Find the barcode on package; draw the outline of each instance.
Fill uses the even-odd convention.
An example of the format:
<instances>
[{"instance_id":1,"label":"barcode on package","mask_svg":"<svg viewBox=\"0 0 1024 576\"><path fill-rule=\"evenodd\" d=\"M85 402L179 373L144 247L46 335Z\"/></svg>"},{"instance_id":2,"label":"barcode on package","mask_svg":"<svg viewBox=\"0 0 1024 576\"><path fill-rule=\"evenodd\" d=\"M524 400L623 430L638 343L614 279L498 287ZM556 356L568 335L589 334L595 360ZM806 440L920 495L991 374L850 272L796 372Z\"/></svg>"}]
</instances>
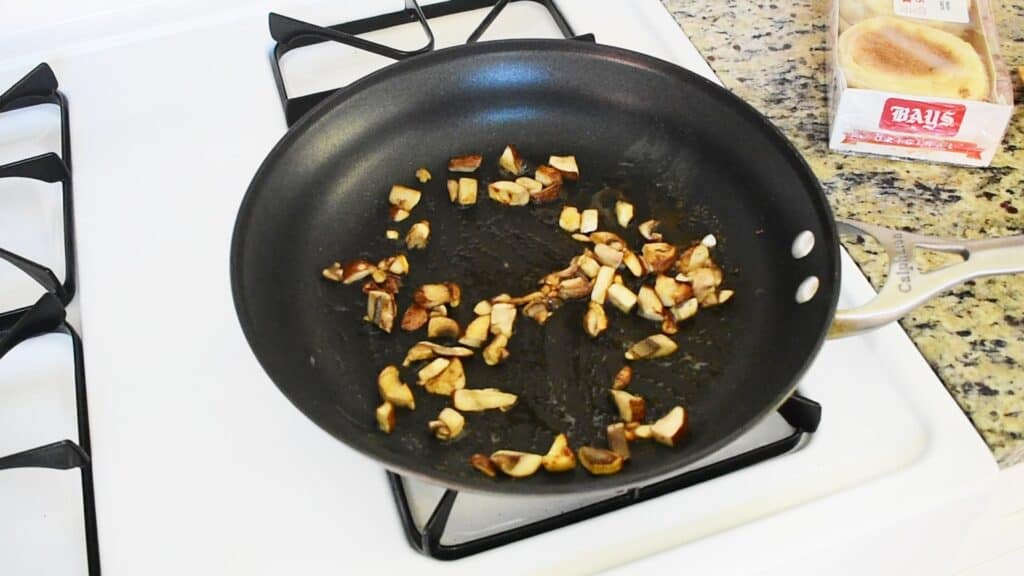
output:
<instances>
[{"instance_id":1,"label":"barcode on package","mask_svg":"<svg viewBox=\"0 0 1024 576\"><path fill-rule=\"evenodd\" d=\"M898 16L947 22L964 23L969 23L969 6L970 0L893 0L894 13Z\"/></svg>"}]
</instances>

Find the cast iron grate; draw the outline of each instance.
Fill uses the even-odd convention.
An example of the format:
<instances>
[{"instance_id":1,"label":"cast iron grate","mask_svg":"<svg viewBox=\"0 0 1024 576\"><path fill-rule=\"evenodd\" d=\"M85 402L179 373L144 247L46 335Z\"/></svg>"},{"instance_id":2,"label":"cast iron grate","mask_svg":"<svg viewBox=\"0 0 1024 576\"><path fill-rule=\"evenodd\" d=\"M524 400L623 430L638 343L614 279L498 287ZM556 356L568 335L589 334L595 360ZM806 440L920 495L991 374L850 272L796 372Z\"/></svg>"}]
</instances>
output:
<instances>
[{"instance_id":1,"label":"cast iron grate","mask_svg":"<svg viewBox=\"0 0 1024 576\"><path fill-rule=\"evenodd\" d=\"M336 90L329 90L293 97L288 94L281 68L281 58L293 49L333 41L389 58L397 61L432 51L436 43L428 19L446 16L483 8L492 8L466 39L466 44L478 41L509 3L528 1L543 5L564 38L594 42L593 34L576 35L552 0L451 0L421 7L416 0L406 0L404 10L326 27L319 26L274 13L269 14L270 35L276 41L271 60L273 74L288 126L292 125L303 115ZM362 38L357 35L419 21L427 41L422 47L412 50L401 50Z\"/></svg>"},{"instance_id":2,"label":"cast iron grate","mask_svg":"<svg viewBox=\"0 0 1024 576\"><path fill-rule=\"evenodd\" d=\"M60 155L48 153L0 166L0 178L27 178L62 185L63 248L65 255L65 277L63 284L50 268L0 247L0 257L33 279L44 289L44 293L33 305L13 310L0 311L0 361L19 344L42 335L56 333L68 335L71 342L78 442L66 439L0 457L0 470L19 468L44 468L56 470L80 469L88 572L92 576L99 576L100 571L86 393L83 352L81 338L66 321L65 307L74 297L76 272L68 104L66 97L58 89L58 84L52 69L43 62L0 96L0 113L40 105L51 104L60 107Z\"/></svg>"}]
</instances>

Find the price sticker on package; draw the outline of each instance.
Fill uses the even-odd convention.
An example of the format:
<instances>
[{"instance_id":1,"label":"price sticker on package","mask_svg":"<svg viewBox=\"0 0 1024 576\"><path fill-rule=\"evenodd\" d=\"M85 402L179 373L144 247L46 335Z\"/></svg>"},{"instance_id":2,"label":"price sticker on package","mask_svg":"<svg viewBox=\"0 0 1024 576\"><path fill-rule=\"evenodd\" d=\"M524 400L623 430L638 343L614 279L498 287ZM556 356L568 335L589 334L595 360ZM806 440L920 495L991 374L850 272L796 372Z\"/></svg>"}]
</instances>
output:
<instances>
[{"instance_id":1,"label":"price sticker on package","mask_svg":"<svg viewBox=\"0 0 1024 576\"><path fill-rule=\"evenodd\" d=\"M893 0L894 13L898 16L947 22L964 23L969 23L969 6L970 0Z\"/></svg>"}]
</instances>

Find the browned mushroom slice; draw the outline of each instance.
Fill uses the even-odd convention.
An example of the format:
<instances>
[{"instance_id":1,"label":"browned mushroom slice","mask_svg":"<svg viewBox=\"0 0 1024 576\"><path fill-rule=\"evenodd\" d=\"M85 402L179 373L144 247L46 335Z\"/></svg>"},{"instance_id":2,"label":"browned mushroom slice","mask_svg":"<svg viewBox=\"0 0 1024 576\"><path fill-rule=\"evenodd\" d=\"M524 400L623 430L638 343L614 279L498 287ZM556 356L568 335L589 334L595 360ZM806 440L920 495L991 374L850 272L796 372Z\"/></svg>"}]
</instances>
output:
<instances>
[{"instance_id":1,"label":"browned mushroom slice","mask_svg":"<svg viewBox=\"0 0 1024 576\"><path fill-rule=\"evenodd\" d=\"M393 185L389 194L389 203L396 208L409 212L417 205L421 197L421 192L417 190L401 185Z\"/></svg>"},{"instance_id":2,"label":"browned mushroom slice","mask_svg":"<svg viewBox=\"0 0 1024 576\"><path fill-rule=\"evenodd\" d=\"M555 156L553 155L549 157L548 164L552 167L556 169L562 174L563 178L574 181L578 180L579 172L575 156Z\"/></svg>"},{"instance_id":3,"label":"browned mushroom slice","mask_svg":"<svg viewBox=\"0 0 1024 576\"><path fill-rule=\"evenodd\" d=\"M593 251L596 260L603 266L608 266L616 269L622 264L624 256L623 252L612 247L606 244L595 244ZM593 234L590 238L593 239Z\"/></svg>"},{"instance_id":4,"label":"browned mushroom slice","mask_svg":"<svg viewBox=\"0 0 1024 576\"><path fill-rule=\"evenodd\" d=\"M492 478L496 476L497 470L494 464L487 455L477 453L472 455L470 459L470 462L473 467L485 475Z\"/></svg>"},{"instance_id":5,"label":"browned mushroom slice","mask_svg":"<svg viewBox=\"0 0 1024 576\"><path fill-rule=\"evenodd\" d=\"M621 311L628 314L637 303L637 295L623 284L614 283L608 288L607 299L611 304Z\"/></svg>"},{"instance_id":6,"label":"browned mushroom slice","mask_svg":"<svg viewBox=\"0 0 1024 576\"><path fill-rule=\"evenodd\" d=\"M490 459L503 473L511 477L518 478L522 478L527 477L533 474L541 467L542 459L540 455L523 452L508 450L500 450L491 454Z\"/></svg>"},{"instance_id":7,"label":"browned mushroom slice","mask_svg":"<svg viewBox=\"0 0 1024 576\"><path fill-rule=\"evenodd\" d=\"M615 205L615 212L617 221L620 226L624 228L628 227L634 216L634 206L629 202L618 200Z\"/></svg>"},{"instance_id":8,"label":"browned mushroom slice","mask_svg":"<svg viewBox=\"0 0 1024 576\"><path fill-rule=\"evenodd\" d=\"M672 317L678 322L682 322L696 315L699 305L696 298L691 298L672 308L671 311Z\"/></svg>"},{"instance_id":9,"label":"browned mushroom slice","mask_svg":"<svg viewBox=\"0 0 1024 576\"><path fill-rule=\"evenodd\" d=\"M711 264L691 271L690 273L692 280L693 293L702 303L709 294L714 294L717 287L721 284L723 277L721 269Z\"/></svg>"},{"instance_id":10,"label":"browned mushroom slice","mask_svg":"<svg viewBox=\"0 0 1024 576\"><path fill-rule=\"evenodd\" d=\"M664 307L655 290L649 286L644 285L640 288L638 294L638 311L640 316L646 319L654 321L661 321L663 313Z\"/></svg>"},{"instance_id":11,"label":"browned mushroom slice","mask_svg":"<svg viewBox=\"0 0 1024 576\"><path fill-rule=\"evenodd\" d=\"M515 182L527 189L531 196L542 190L544 186L538 181L532 178L523 175L522 177L516 178Z\"/></svg>"},{"instance_id":12,"label":"browned mushroom slice","mask_svg":"<svg viewBox=\"0 0 1024 576\"><path fill-rule=\"evenodd\" d=\"M419 287L414 293L414 302L420 306L429 309L452 302L452 295L448 284L426 284Z\"/></svg>"},{"instance_id":13,"label":"browned mushroom slice","mask_svg":"<svg viewBox=\"0 0 1024 576\"><path fill-rule=\"evenodd\" d=\"M582 278L576 277L561 282L558 286L558 297L564 300L574 300L587 297L592 292L592 283Z\"/></svg>"},{"instance_id":14,"label":"browned mushroom slice","mask_svg":"<svg viewBox=\"0 0 1024 576\"><path fill-rule=\"evenodd\" d=\"M675 335L678 331L678 322L671 312L663 313L663 318L661 326L661 331L667 335Z\"/></svg>"},{"instance_id":15,"label":"browned mushroom slice","mask_svg":"<svg viewBox=\"0 0 1024 576\"><path fill-rule=\"evenodd\" d=\"M418 384L423 386L429 381L433 379L445 371L451 363L453 361L448 358L435 358L417 372Z\"/></svg>"},{"instance_id":16,"label":"browned mushroom slice","mask_svg":"<svg viewBox=\"0 0 1024 576\"><path fill-rule=\"evenodd\" d=\"M599 213L597 209L587 209L582 211L579 232L585 234L589 234L597 230L599 222Z\"/></svg>"},{"instance_id":17,"label":"browned mushroom slice","mask_svg":"<svg viewBox=\"0 0 1024 576\"><path fill-rule=\"evenodd\" d=\"M634 437L642 439L648 439L653 437L652 426L644 424L636 427L633 431Z\"/></svg>"},{"instance_id":18,"label":"browned mushroom slice","mask_svg":"<svg viewBox=\"0 0 1024 576\"><path fill-rule=\"evenodd\" d=\"M407 308L403 316L401 323L402 330L409 331L414 331L423 327L427 322L429 318L428 310L414 303Z\"/></svg>"},{"instance_id":19,"label":"browned mushroom slice","mask_svg":"<svg viewBox=\"0 0 1024 576\"><path fill-rule=\"evenodd\" d=\"M692 272L708 264L710 260L710 253L708 247L702 244L697 244L684 251L676 263L676 267L679 272L691 276Z\"/></svg>"},{"instance_id":20,"label":"browned mushroom slice","mask_svg":"<svg viewBox=\"0 0 1024 576\"><path fill-rule=\"evenodd\" d=\"M409 270L409 263L407 257L403 254L397 254L397 255L389 257L378 263L378 269L387 271L392 274L400 276L408 274Z\"/></svg>"},{"instance_id":21,"label":"browned mushroom slice","mask_svg":"<svg viewBox=\"0 0 1024 576\"><path fill-rule=\"evenodd\" d=\"M530 199L529 193L523 186L511 181L498 181L488 184L488 193L490 198L502 204L512 206L522 206L528 204Z\"/></svg>"},{"instance_id":22,"label":"browned mushroom slice","mask_svg":"<svg viewBox=\"0 0 1024 576\"><path fill-rule=\"evenodd\" d=\"M391 333L397 313L397 308L394 296L387 292L379 290L373 290L368 293L366 320L376 325L387 333Z\"/></svg>"},{"instance_id":23,"label":"browned mushroom slice","mask_svg":"<svg viewBox=\"0 0 1024 576\"><path fill-rule=\"evenodd\" d=\"M426 168L422 167L415 171L415 176L420 183L425 183L431 180L432 176L430 172Z\"/></svg>"},{"instance_id":24,"label":"browned mushroom slice","mask_svg":"<svg viewBox=\"0 0 1024 576\"><path fill-rule=\"evenodd\" d=\"M675 406L670 412L654 423L651 427L651 436L658 442L668 446L672 446L676 445L686 429L687 421L687 415L684 408L680 406Z\"/></svg>"},{"instance_id":25,"label":"browned mushroom slice","mask_svg":"<svg viewBox=\"0 0 1024 576\"><path fill-rule=\"evenodd\" d=\"M626 351L625 356L626 360L631 360L652 359L667 356L673 353L678 349L678 345L664 334L655 334L644 339L634 344Z\"/></svg>"},{"instance_id":26,"label":"browned mushroom slice","mask_svg":"<svg viewBox=\"0 0 1024 576\"><path fill-rule=\"evenodd\" d=\"M643 238L649 241L659 241L663 239L662 235L656 231L660 223L658 220L651 219L638 224L638 230Z\"/></svg>"},{"instance_id":27,"label":"browned mushroom slice","mask_svg":"<svg viewBox=\"0 0 1024 576\"><path fill-rule=\"evenodd\" d=\"M588 307L583 319L584 327L585 332L592 338L596 338L608 328L608 321L607 316L602 305L596 302L592 301L588 303Z\"/></svg>"},{"instance_id":28,"label":"browned mushroom slice","mask_svg":"<svg viewBox=\"0 0 1024 576\"><path fill-rule=\"evenodd\" d=\"M664 272L672 267L675 262L677 254L677 250L675 246L664 242L654 242L643 245L641 255L647 266L651 270L658 273Z\"/></svg>"},{"instance_id":29,"label":"browned mushroom slice","mask_svg":"<svg viewBox=\"0 0 1024 576\"><path fill-rule=\"evenodd\" d=\"M406 236L406 245L410 250L415 249L426 249L430 234L430 226L429 221L423 220L412 225Z\"/></svg>"},{"instance_id":30,"label":"browned mushroom slice","mask_svg":"<svg viewBox=\"0 0 1024 576\"><path fill-rule=\"evenodd\" d=\"M378 426L379 429L385 433L389 434L393 431L395 424L395 412L394 405L387 401L385 401L375 409L375 415Z\"/></svg>"},{"instance_id":31,"label":"browned mushroom slice","mask_svg":"<svg viewBox=\"0 0 1024 576\"><path fill-rule=\"evenodd\" d=\"M466 379L463 365L461 361L458 357L452 357L443 370L435 376L421 383L429 393L448 396L457 390L463 389L466 383ZM439 358L433 362L443 359Z\"/></svg>"},{"instance_id":32,"label":"browned mushroom slice","mask_svg":"<svg viewBox=\"0 0 1024 576\"><path fill-rule=\"evenodd\" d=\"M531 319L543 326L551 315L551 312L544 301L538 300L526 304L523 308L523 315Z\"/></svg>"},{"instance_id":33,"label":"browned mushroom slice","mask_svg":"<svg viewBox=\"0 0 1024 576\"><path fill-rule=\"evenodd\" d=\"M656 278L654 290L665 307L670 307L675 306L689 299L692 295L693 291L689 285L684 283L679 283L671 277L659 274Z\"/></svg>"},{"instance_id":34,"label":"browned mushroom slice","mask_svg":"<svg viewBox=\"0 0 1024 576\"><path fill-rule=\"evenodd\" d=\"M563 178L562 173L553 167L545 165L539 165L535 172L535 179L545 187L548 187L562 184Z\"/></svg>"},{"instance_id":35,"label":"browned mushroom slice","mask_svg":"<svg viewBox=\"0 0 1024 576\"><path fill-rule=\"evenodd\" d=\"M490 317L491 326L489 331L493 334L498 334L507 337L511 337L517 313L516 307L512 303L500 302L492 305Z\"/></svg>"},{"instance_id":36,"label":"browned mushroom slice","mask_svg":"<svg viewBox=\"0 0 1024 576\"><path fill-rule=\"evenodd\" d=\"M645 418L646 410L646 405L643 398L622 390L614 389L610 391L614 402L619 412L620 417L625 423L640 422Z\"/></svg>"},{"instance_id":37,"label":"browned mushroom slice","mask_svg":"<svg viewBox=\"0 0 1024 576\"><path fill-rule=\"evenodd\" d=\"M448 165L448 170L452 172L465 173L470 173L475 171L479 168L483 161L483 157L480 155L475 154L471 155L458 156L450 158Z\"/></svg>"},{"instance_id":38,"label":"browned mushroom slice","mask_svg":"<svg viewBox=\"0 0 1024 576\"><path fill-rule=\"evenodd\" d=\"M579 448L578 454L581 465L592 475L609 475L619 472L623 466L624 460L620 455L608 450L587 446Z\"/></svg>"},{"instance_id":39,"label":"browned mushroom slice","mask_svg":"<svg viewBox=\"0 0 1024 576\"><path fill-rule=\"evenodd\" d=\"M428 331L428 338L435 339L455 339L459 338L460 332L460 328L456 320L443 316L436 316L429 319L427 333Z\"/></svg>"},{"instance_id":40,"label":"browned mushroom slice","mask_svg":"<svg viewBox=\"0 0 1024 576\"><path fill-rule=\"evenodd\" d=\"M523 173L524 167L524 162L515 146L510 144L506 146L499 158L499 165L502 170L512 175L517 176Z\"/></svg>"},{"instance_id":41,"label":"browned mushroom slice","mask_svg":"<svg viewBox=\"0 0 1024 576\"><path fill-rule=\"evenodd\" d=\"M630 457L630 452L626 435L625 425L620 422L609 425L606 429L609 448L615 453L622 457L623 460L628 460Z\"/></svg>"},{"instance_id":42,"label":"browned mushroom slice","mask_svg":"<svg viewBox=\"0 0 1024 576\"><path fill-rule=\"evenodd\" d=\"M576 457L569 445L566 435L563 433L557 435L554 439L549 450L542 458L542 466L549 472L562 472L574 469L576 465Z\"/></svg>"},{"instance_id":43,"label":"browned mushroom slice","mask_svg":"<svg viewBox=\"0 0 1024 576\"><path fill-rule=\"evenodd\" d=\"M495 366L503 362L509 357L510 353L507 348L508 341L508 337L498 333L487 346L483 349L482 353L485 363L490 366Z\"/></svg>"},{"instance_id":44,"label":"browned mushroom slice","mask_svg":"<svg viewBox=\"0 0 1024 576\"><path fill-rule=\"evenodd\" d=\"M539 190L530 192L530 199L533 204L544 204L552 202L558 199L562 189L562 183L557 183L546 186Z\"/></svg>"},{"instance_id":45,"label":"browned mushroom slice","mask_svg":"<svg viewBox=\"0 0 1024 576\"><path fill-rule=\"evenodd\" d=\"M626 250L623 255L623 264L630 272L634 277L639 278L643 276L648 272L645 264L642 259L637 256L633 251Z\"/></svg>"},{"instance_id":46,"label":"browned mushroom slice","mask_svg":"<svg viewBox=\"0 0 1024 576\"><path fill-rule=\"evenodd\" d=\"M578 209L572 206L564 206L560 214L559 221L559 227L568 232L576 232L579 230L581 222L581 215Z\"/></svg>"},{"instance_id":47,"label":"browned mushroom slice","mask_svg":"<svg viewBox=\"0 0 1024 576\"><path fill-rule=\"evenodd\" d=\"M504 412L509 410L515 405L517 398L516 394L507 393L495 388L477 389L464 389L455 390L452 396L453 404L456 409L465 412L476 412L494 409L498 409Z\"/></svg>"},{"instance_id":48,"label":"browned mushroom slice","mask_svg":"<svg viewBox=\"0 0 1024 576\"><path fill-rule=\"evenodd\" d=\"M456 196L456 200L459 205L466 206L473 205L477 202L478 192L478 183L476 179L470 178L460 178L458 181Z\"/></svg>"},{"instance_id":49,"label":"browned mushroom slice","mask_svg":"<svg viewBox=\"0 0 1024 576\"><path fill-rule=\"evenodd\" d=\"M402 365L406 367L410 366L414 362L435 358L436 354L433 349L420 342L409 349L403 362Z\"/></svg>"},{"instance_id":50,"label":"browned mushroom slice","mask_svg":"<svg viewBox=\"0 0 1024 576\"><path fill-rule=\"evenodd\" d=\"M622 390L628 387L633 377L633 370L631 366L627 365L619 370L614 377L612 386L613 390Z\"/></svg>"},{"instance_id":51,"label":"browned mushroom slice","mask_svg":"<svg viewBox=\"0 0 1024 576\"><path fill-rule=\"evenodd\" d=\"M410 410L415 409L415 403L412 391L407 384L403 383L400 379L400 375L397 367L390 365L381 370L378 376L378 390L382 400L389 402L395 406L409 408Z\"/></svg>"},{"instance_id":52,"label":"browned mushroom slice","mask_svg":"<svg viewBox=\"0 0 1024 576\"><path fill-rule=\"evenodd\" d=\"M437 419L428 423L428 429L435 437L441 440L450 440L455 438L460 435L464 428L465 424L465 418L457 411L451 408L445 407L440 413Z\"/></svg>"},{"instance_id":53,"label":"browned mushroom slice","mask_svg":"<svg viewBox=\"0 0 1024 576\"><path fill-rule=\"evenodd\" d=\"M490 314L479 316L468 325L462 338L460 338L459 343L475 348L481 347L488 337L490 326Z\"/></svg>"}]
</instances>

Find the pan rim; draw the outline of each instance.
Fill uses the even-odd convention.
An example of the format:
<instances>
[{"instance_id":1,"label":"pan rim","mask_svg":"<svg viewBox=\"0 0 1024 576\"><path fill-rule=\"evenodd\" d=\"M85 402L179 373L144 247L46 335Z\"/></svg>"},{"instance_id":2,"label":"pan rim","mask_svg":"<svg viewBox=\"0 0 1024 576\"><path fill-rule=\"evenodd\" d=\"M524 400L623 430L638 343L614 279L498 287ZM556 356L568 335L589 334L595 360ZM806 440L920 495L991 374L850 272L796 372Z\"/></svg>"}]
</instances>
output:
<instances>
[{"instance_id":1,"label":"pan rim","mask_svg":"<svg viewBox=\"0 0 1024 576\"><path fill-rule=\"evenodd\" d=\"M828 320L789 383L772 403L743 425L699 450L694 450L686 460L676 464L676 469L692 464L727 446L775 411L795 390L822 347L837 306L841 282L840 245L834 216L820 182L806 160L793 144L765 115L724 87L678 65L646 54L607 45L563 39L516 39L488 41L450 47L416 56L384 67L336 91L300 118L269 151L252 178L239 207L230 247L230 280L235 311L249 347L266 375L292 404L307 418L335 439L386 468L401 475L465 492L513 497L556 497L568 495L605 494L611 495L649 484L673 473L656 467L639 474L634 480L616 483L613 476L603 482L575 482L560 484L537 484L495 481L468 484L441 472L434 474L405 465L406 458L386 453L378 453L359 443L354 437L343 438L333 433L308 414L273 376L257 348L263 348L255 331L242 287L242 261L249 228L249 217L260 191L260 185L278 157L329 113L352 95L402 72L407 69L463 56L500 52L512 54L527 52L569 53L614 60L618 63L682 78L726 100L735 112L750 119L775 140L789 160L793 169L817 193L810 198L816 211L822 214L822 224L829 237L818 244L829 251L832 271L828 292L820 291L818 297L828 297Z\"/></svg>"}]
</instances>

